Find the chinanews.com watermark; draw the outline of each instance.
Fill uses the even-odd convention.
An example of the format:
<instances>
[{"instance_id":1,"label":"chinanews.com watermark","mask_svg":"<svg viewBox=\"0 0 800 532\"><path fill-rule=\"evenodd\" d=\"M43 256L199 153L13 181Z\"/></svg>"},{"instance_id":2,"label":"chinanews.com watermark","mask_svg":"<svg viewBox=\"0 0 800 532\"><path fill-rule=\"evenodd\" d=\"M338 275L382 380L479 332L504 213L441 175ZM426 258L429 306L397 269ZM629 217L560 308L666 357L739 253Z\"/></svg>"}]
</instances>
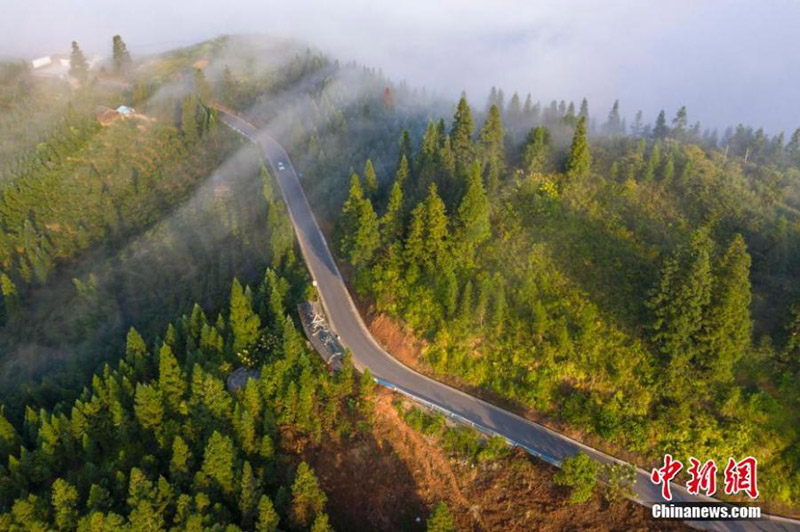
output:
<instances>
[{"instance_id":1,"label":"chinanews.com watermark","mask_svg":"<svg viewBox=\"0 0 800 532\"><path fill-rule=\"evenodd\" d=\"M755 520L762 519L760 506L737 506L721 503L675 503L656 503L651 508L651 514L654 519L709 521L726 520Z\"/></svg>"},{"instance_id":2,"label":"chinanews.com watermark","mask_svg":"<svg viewBox=\"0 0 800 532\"><path fill-rule=\"evenodd\" d=\"M651 508L652 518L659 519L693 520L704 521L727 520L754 520L762 518L761 507L752 503L734 505L718 501L704 502L673 501L672 482L684 467L683 463L666 454L662 466L651 471L650 480L654 485L660 486L661 496L665 502L654 503ZM754 501L758 498L757 459L751 456L738 460L729 458L722 472L722 490L728 496L743 495ZM686 491L689 495L713 497L717 492L717 477L718 467L714 460L701 461L691 456L686 472L689 478L685 484Z\"/></svg>"}]
</instances>

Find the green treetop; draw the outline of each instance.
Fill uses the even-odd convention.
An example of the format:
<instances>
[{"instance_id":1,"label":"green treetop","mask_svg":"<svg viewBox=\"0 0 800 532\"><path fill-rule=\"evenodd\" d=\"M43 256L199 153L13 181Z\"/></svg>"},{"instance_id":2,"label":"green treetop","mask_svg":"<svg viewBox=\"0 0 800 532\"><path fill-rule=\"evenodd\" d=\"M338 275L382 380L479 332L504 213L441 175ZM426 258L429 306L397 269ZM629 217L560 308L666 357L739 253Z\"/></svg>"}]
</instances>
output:
<instances>
[{"instance_id":1,"label":"green treetop","mask_svg":"<svg viewBox=\"0 0 800 532\"><path fill-rule=\"evenodd\" d=\"M475 125L470 107L467 102L465 95L462 95L459 101L451 129L450 135L452 148L454 152L457 168L464 170L468 167L472 159L473 152L472 137L474 131Z\"/></svg>"},{"instance_id":2,"label":"green treetop","mask_svg":"<svg viewBox=\"0 0 800 532\"><path fill-rule=\"evenodd\" d=\"M123 74L127 72L131 65L132 61L126 46L120 35L115 35L113 38L113 44L112 46L114 71L118 74Z\"/></svg>"},{"instance_id":3,"label":"green treetop","mask_svg":"<svg viewBox=\"0 0 800 532\"><path fill-rule=\"evenodd\" d=\"M231 289L229 323L233 337L233 349L240 357L242 362L248 365L256 361L251 360L246 352L253 347L258 338L261 325L259 316L253 311L252 304L246 295L238 279L234 278Z\"/></svg>"},{"instance_id":4,"label":"green treetop","mask_svg":"<svg viewBox=\"0 0 800 532\"><path fill-rule=\"evenodd\" d=\"M371 159L367 159L364 170L365 190L366 196L369 198L374 198L376 193L378 189L378 182L374 167Z\"/></svg>"},{"instance_id":5,"label":"green treetop","mask_svg":"<svg viewBox=\"0 0 800 532\"><path fill-rule=\"evenodd\" d=\"M581 116L576 127L568 159L567 164L567 175L572 178L580 178L586 176L590 170L591 160L587 138L586 123L586 118Z\"/></svg>"},{"instance_id":6,"label":"green treetop","mask_svg":"<svg viewBox=\"0 0 800 532\"><path fill-rule=\"evenodd\" d=\"M489 215L489 204L483 184L480 169L477 162L473 167L467 190L459 206L457 214L457 225L459 232L459 242L465 246L465 253L468 258L472 257L476 248L491 236L491 229Z\"/></svg>"}]
</instances>

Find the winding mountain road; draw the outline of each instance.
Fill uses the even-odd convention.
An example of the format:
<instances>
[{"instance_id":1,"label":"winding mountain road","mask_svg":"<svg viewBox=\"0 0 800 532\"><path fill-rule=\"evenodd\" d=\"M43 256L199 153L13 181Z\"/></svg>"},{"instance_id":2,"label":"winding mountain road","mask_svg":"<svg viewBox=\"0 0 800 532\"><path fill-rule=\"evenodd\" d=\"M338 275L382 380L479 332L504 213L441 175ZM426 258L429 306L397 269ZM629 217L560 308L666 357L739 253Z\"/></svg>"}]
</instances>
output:
<instances>
[{"instance_id":1,"label":"winding mountain road","mask_svg":"<svg viewBox=\"0 0 800 532\"><path fill-rule=\"evenodd\" d=\"M529 452L555 465L565 458L582 451L598 462L619 462L619 460L538 424L420 374L399 362L382 348L371 335L354 304L325 239L316 221L289 156L282 146L265 131L260 131L250 123L221 106L215 106L219 112L220 120L259 146L272 168L282 192L306 264L316 284L317 290L332 328L339 336L342 343L352 351L355 366L360 370L366 368L384 383L389 383L402 392L429 403L483 429L496 433L523 447ZM698 528L729 531L748 530L800 530L800 521L774 516L757 521L694 521L689 524ZM649 481L649 472L637 468L636 502L648 506L661 501L660 488ZM690 495L683 486L672 483L673 502L709 502L717 500L706 497Z\"/></svg>"}]
</instances>

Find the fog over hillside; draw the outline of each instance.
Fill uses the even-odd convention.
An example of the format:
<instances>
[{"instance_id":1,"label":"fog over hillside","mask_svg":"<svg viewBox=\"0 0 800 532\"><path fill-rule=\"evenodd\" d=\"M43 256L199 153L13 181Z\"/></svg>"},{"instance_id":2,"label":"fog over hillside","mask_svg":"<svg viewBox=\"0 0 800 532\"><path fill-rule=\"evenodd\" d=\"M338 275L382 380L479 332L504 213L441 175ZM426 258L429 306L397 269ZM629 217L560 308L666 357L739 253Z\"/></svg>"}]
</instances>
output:
<instances>
[{"instance_id":1,"label":"fog over hillside","mask_svg":"<svg viewBox=\"0 0 800 532\"><path fill-rule=\"evenodd\" d=\"M36 0L8 3L0 20L0 55L28 56L66 50L74 38L88 51L109 53L108 34L122 33L134 54L157 51L226 33L262 33L292 37L312 44L344 60L353 59L383 69L387 74L450 96L466 90L473 99L482 101L492 84L504 87L508 97L514 91L529 92L540 101L588 98L596 116L604 115L616 97L629 119L640 108L649 122L662 107L671 118L679 105L687 104L691 121L700 120L704 126L723 128L741 121L773 132L794 130L800 122L800 105L797 100L800 77L800 47L792 45L800 19L800 3L788 0L734 0L722 2L650 2L617 1L600 3L584 0L533 2L506 0L495 2L463 1L382 3L359 0L282 2L245 0L192 2L187 0L130 2L87 0L77 2Z\"/></svg>"}]
</instances>

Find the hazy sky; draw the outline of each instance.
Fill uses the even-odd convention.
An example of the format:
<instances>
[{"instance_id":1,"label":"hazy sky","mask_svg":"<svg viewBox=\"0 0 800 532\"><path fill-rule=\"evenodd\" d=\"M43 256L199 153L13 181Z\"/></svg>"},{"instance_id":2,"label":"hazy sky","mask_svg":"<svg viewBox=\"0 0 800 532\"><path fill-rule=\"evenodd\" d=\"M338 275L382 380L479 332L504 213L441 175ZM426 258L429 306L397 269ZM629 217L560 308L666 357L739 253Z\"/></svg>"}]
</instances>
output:
<instances>
[{"instance_id":1,"label":"hazy sky","mask_svg":"<svg viewBox=\"0 0 800 532\"><path fill-rule=\"evenodd\" d=\"M531 92L535 100L589 98L591 112L604 118L614 98L620 98L622 111L630 118L640 108L649 122L662 107L671 118L679 105L687 104L691 121L721 127L741 121L773 132L800 127L800 0L713 0L627 1L445 0L441 1L291 0L126 0L0 0L0 55L32 55L67 51L70 40L78 40L86 51L110 52L110 35L120 32L132 53L156 51L226 33L261 33L291 37L312 43L335 56L382 68L388 75L452 96L463 90L482 106L491 85L501 86L509 97L513 91Z\"/></svg>"}]
</instances>

